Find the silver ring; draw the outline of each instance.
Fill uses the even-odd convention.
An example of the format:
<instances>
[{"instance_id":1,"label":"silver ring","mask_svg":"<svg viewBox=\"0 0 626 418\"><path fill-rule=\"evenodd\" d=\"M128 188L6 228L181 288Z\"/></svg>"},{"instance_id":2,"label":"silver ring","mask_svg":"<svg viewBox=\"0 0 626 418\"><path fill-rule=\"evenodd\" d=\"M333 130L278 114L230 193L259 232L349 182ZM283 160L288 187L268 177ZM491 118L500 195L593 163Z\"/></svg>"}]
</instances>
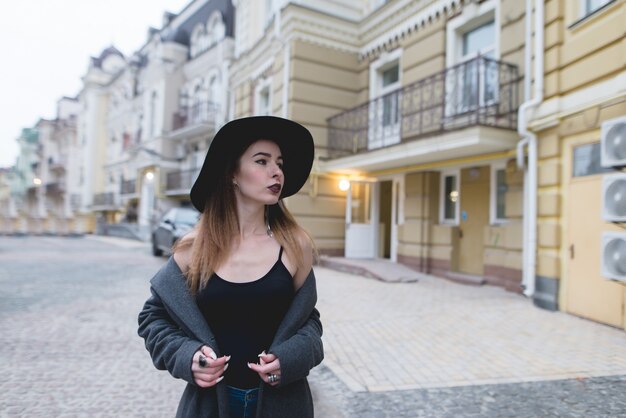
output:
<instances>
[{"instance_id":1,"label":"silver ring","mask_svg":"<svg viewBox=\"0 0 626 418\"><path fill-rule=\"evenodd\" d=\"M278 376L274 374L270 374L269 376L268 374L268 382L270 383L274 383L279 380L279 378Z\"/></svg>"},{"instance_id":2,"label":"silver ring","mask_svg":"<svg viewBox=\"0 0 626 418\"><path fill-rule=\"evenodd\" d=\"M207 360L205 356L204 355L200 355L198 360L199 366L203 368L207 366Z\"/></svg>"}]
</instances>

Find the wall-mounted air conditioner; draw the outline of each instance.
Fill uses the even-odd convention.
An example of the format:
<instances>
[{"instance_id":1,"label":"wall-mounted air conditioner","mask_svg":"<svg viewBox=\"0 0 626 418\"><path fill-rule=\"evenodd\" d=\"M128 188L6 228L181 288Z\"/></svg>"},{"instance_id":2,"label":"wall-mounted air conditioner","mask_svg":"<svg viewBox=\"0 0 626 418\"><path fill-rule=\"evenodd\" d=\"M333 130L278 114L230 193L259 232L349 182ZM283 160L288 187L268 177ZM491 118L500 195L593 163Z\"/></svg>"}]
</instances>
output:
<instances>
[{"instance_id":1,"label":"wall-mounted air conditioner","mask_svg":"<svg viewBox=\"0 0 626 418\"><path fill-rule=\"evenodd\" d=\"M626 232L605 232L602 236L602 243L601 264L602 276L608 279L622 281L626 282Z\"/></svg>"},{"instance_id":2,"label":"wall-mounted air conditioner","mask_svg":"<svg viewBox=\"0 0 626 418\"><path fill-rule=\"evenodd\" d=\"M601 165L604 167L622 167L626 166L626 116L625 116L609 120L602 123L601 130Z\"/></svg>"},{"instance_id":3,"label":"wall-mounted air conditioner","mask_svg":"<svg viewBox=\"0 0 626 418\"><path fill-rule=\"evenodd\" d=\"M611 222L626 222L626 173L613 174L605 175L602 180L602 200L602 208L603 220Z\"/></svg>"}]
</instances>

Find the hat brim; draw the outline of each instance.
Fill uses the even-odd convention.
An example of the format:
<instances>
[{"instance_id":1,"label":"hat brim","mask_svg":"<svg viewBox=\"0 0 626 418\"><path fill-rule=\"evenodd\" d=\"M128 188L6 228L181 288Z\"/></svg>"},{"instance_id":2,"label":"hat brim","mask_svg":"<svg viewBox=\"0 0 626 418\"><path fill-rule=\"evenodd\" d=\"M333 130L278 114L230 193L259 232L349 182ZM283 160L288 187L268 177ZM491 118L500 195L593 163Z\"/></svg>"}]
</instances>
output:
<instances>
[{"instance_id":1,"label":"hat brim","mask_svg":"<svg viewBox=\"0 0 626 418\"><path fill-rule=\"evenodd\" d=\"M233 120L225 124L216 134L210 146L199 174L190 191L190 199L195 208L202 212L208 198L214 191L216 180L223 174L228 163L234 158L239 158L245 149L256 140L265 139L276 142L281 150L283 161L283 171L285 180L280 197L285 198L298 192L306 182L312 167L314 156L314 140L308 129L297 123L287 119L271 116L255 116Z\"/></svg>"}]
</instances>

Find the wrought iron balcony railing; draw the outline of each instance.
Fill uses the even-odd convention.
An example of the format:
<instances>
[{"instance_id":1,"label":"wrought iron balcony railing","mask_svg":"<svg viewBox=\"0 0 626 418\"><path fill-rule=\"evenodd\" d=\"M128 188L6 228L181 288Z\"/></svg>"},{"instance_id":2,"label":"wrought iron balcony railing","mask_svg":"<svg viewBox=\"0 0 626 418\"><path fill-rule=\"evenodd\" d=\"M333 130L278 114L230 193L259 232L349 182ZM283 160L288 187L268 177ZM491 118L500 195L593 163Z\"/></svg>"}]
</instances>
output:
<instances>
[{"instance_id":1,"label":"wrought iron balcony railing","mask_svg":"<svg viewBox=\"0 0 626 418\"><path fill-rule=\"evenodd\" d=\"M106 207L111 207L116 206L116 201L115 194L112 192L106 192L108 193L103 193L95 194L93 200L93 206Z\"/></svg>"},{"instance_id":2,"label":"wrought iron balcony railing","mask_svg":"<svg viewBox=\"0 0 626 418\"><path fill-rule=\"evenodd\" d=\"M55 182L53 183L48 183L45 185L46 191L46 193L52 194L55 193L64 193L65 191L65 184L60 182Z\"/></svg>"},{"instance_id":3,"label":"wrought iron balcony railing","mask_svg":"<svg viewBox=\"0 0 626 418\"><path fill-rule=\"evenodd\" d=\"M215 126L219 108L218 104L211 102L199 102L192 105L184 107L178 112L174 114L173 125L173 131L197 125L208 125L214 128Z\"/></svg>"},{"instance_id":4,"label":"wrought iron balcony railing","mask_svg":"<svg viewBox=\"0 0 626 418\"><path fill-rule=\"evenodd\" d=\"M193 184L199 173L199 169L194 169L192 170L185 170L167 173L166 178L166 192L177 192L183 190L188 192Z\"/></svg>"},{"instance_id":5,"label":"wrought iron balcony railing","mask_svg":"<svg viewBox=\"0 0 626 418\"><path fill-rule=\"evenodd\" d=\"M336 158L411 141L449 131L480 125L511 129L517 129L517 111L519 104L519 83L518 68L514 65L479 56L372 100L360 106L343 112L328 119L329 139L329 158Z\"/></svg>"}]
</instances>

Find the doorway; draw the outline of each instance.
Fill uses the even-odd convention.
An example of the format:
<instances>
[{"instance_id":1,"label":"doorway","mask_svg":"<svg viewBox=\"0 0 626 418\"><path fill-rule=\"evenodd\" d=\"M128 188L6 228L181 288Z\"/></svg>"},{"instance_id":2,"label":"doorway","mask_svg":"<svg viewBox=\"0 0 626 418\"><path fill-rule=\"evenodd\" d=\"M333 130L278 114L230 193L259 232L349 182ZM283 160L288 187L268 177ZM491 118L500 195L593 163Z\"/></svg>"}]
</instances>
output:
<instances>
[{"instance_id":1,"label":"doorway","mask_svg":"<svg viewBox=\"0 0 626 418\"><path fill-rule=\"evenodd\" d=\"M392 231L393 222L392 215L393 189L393 180L379 182L380 191L379 196L379 246L378 253L379 257L388 259L392 258L392 240L393 236Z\"/></svg>"},{"instance_id":2,"label":"doorway","mask_svg":"<svg viewBox=\"0 0 626 418\"><path fill-rule=\"evenodd\" d=\"M569 236L568 245L568 281L566 295L566 310L570 313L606 324L618 327L623 327L624 292L623 285L606 279L601 276L601 243L602 231L607 229L606 223L602 219L601 213L602 197L602 175L589 176L572 178L569 185L569 201L574 203L568 205L568 232Z\"/></svg>"},{"instance_id":3,"label":"doorway","mask_svg":"<svg viewBox=\"0 0 626 418\"><path fill-rule=\"evenodd\" d=\"M490 166L468 168L461 170L460 193L459 240L459 272L472 275L483 276L484 272L484 234L485 228L489 223L490 197Z\"/></svg>"},{"instance_id":4,"label":"doorway","mask_svg":"<svg viewBox=\"0 0 626 418\"><path fill-rule=\"evenodd\" d=\"M375 223L378 217L375 212L377 200L375 195L377 191L376 183L365 181L351 181L350 186L347 192L346 204L345 227L345 258L351 258L370 259L376 257L377 252Z\"/></svg>"}]
</instances>

